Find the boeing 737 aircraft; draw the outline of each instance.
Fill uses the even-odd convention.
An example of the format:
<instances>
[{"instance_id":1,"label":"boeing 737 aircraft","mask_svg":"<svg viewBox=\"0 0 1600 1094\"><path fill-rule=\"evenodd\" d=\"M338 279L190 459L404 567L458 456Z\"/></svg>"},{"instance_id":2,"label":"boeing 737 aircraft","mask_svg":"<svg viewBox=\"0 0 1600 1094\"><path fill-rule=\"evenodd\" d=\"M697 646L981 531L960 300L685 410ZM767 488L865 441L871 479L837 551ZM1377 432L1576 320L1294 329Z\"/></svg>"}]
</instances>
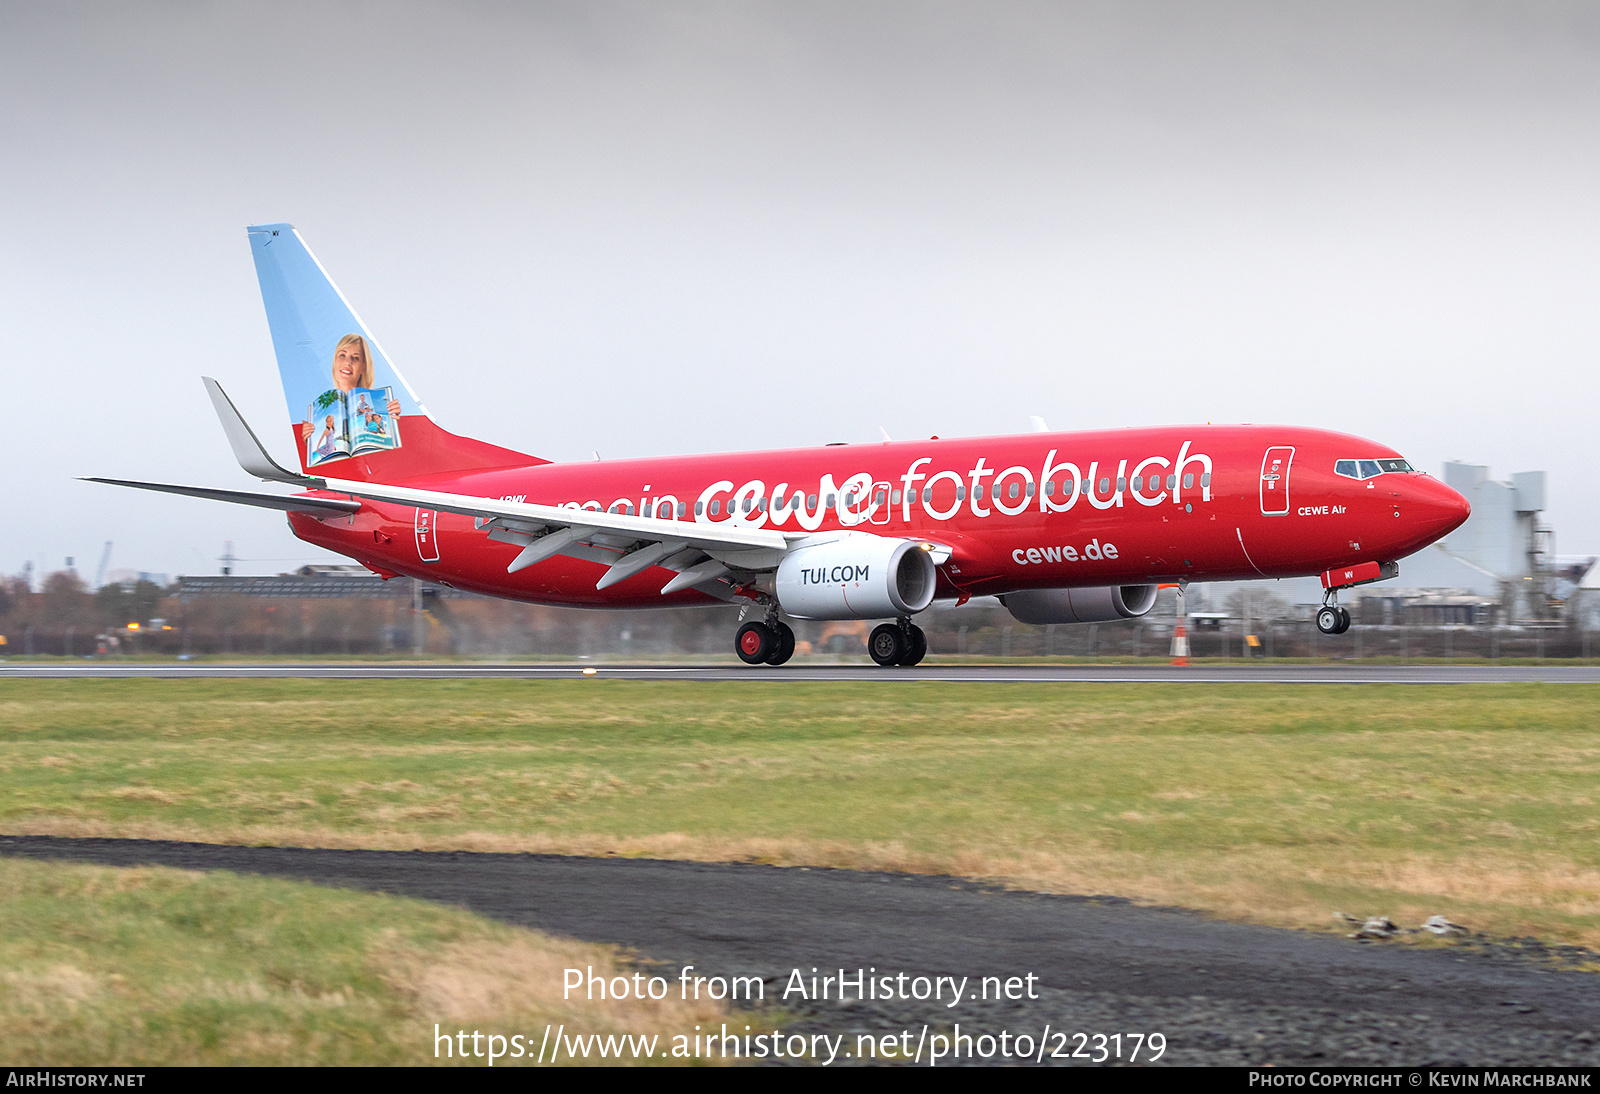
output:
<instances>
[{"instance_id":1,"label":"boeing 737 aircraft","mask_svg":"<svg viewBox=\"0 0 1600 1094\"><path fill-rule=\"evenodd\" d=\"M1162 584L1320 575L1326 592L1315 622L1324 634L1341 634L1350 624L1337 591L1396 575L1398 561L1457 528L1470 514L1467 500L1381 444L1337 432L1282 426L1190 426L855 444L754 453L559 464L447 432L434 420L290 224L247 229L289 409L298 473L275 462L214 379L203 380L239 462L252 476L298 488L292 495L102 479L92 480L284 510L297 537L353 558L384 578L404 575L497 597L592 608L667 607L725 602L743 607L734 649L747 664L783 664L794 652L794 633L780 618L887 620L870 634L869 651L879 665L915 665L926 654L926 638L912 620L935 601L994 595L1023 623L1108 622L1147 614Z\"/></svg>"}]
</instances>

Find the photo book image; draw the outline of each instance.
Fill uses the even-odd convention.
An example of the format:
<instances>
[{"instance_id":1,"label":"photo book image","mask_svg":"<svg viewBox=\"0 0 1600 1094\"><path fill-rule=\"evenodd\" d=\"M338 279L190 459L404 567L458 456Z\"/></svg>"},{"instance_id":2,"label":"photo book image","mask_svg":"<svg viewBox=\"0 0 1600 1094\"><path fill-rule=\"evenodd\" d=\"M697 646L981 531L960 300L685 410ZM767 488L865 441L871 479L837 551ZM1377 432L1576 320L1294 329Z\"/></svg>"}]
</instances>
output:
<instances>
[{"instance_id":1,"label":"photo book image","mask_svg":"<svg viewBox=\"0 0 1600 1094\"><path fill-rule=\"evenodd\" d=\"M397 418L388 412L393 397L391 388L356 388L347 391L329 390L308 407L308 419L313 425L306 442L308 467L354 456L400 448Z\"/></svg>"}]
</instances>

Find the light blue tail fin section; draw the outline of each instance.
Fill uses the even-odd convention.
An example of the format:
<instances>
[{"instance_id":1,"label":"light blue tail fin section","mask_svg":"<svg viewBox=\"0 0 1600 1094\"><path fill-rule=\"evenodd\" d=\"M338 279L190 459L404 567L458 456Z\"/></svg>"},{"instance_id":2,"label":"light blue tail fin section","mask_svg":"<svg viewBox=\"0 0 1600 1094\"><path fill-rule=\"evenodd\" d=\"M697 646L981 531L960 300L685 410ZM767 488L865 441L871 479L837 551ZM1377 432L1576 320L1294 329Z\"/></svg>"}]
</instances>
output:
<instances>
[{"instance_id":1,"label":"light blue tail fin section","mask_svg":"<svg viewBox=\"0 0 1600 1094\"><path fill-rule=\"evenodd\" d=\"M266 224L247 228L302 469L340 477L384 481L438 473L547 462L515 451L450 434L437 426L392 362L291 224Z\"/></svg>"},{"instance_id":2,"label":"light blue tail fin section","mask_svg":"<svg viewBox=\"0 0 1600 1094\"><path fill-rule=\"evenodd\" d=\"M372 387L394 385L402 414L426 414L418 399L291 224L254 225L247 229L289 410L293 420L331 384L332 349L346 334L362 335L371 351Z\"/></svg>"}]
</instances>

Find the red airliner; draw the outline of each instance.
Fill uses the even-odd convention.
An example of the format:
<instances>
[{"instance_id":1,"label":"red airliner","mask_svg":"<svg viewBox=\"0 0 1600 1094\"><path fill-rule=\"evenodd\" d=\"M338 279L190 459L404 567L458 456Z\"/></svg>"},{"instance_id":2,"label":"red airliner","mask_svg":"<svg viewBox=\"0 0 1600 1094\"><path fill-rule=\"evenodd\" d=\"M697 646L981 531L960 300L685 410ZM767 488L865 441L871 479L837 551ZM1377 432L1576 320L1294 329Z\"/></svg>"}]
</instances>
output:
<instances>
[{"instance_id":1,"label":"red airliner","mask_svg":"<svg viewBox=\"0 0 1600 1094\"><path fill-rule=\"evenodd\" d=\"M879 665L915 665L926 653L926 639L912 619L935 601L994 594L1019 621L1036 624L1108 622L1147 614L1162 584L1320 575L1326 592L1315 622L1324 634L1341 634L1350 624L1337 590L1397 575L1398 561L1459 527L1471 510L1460 493L1412 467L1388 446L1341 433L1283 426L1189 426L838 445L767 452L559 464L449 433L435 423L290 224L248 228L289 408L299 473L275 462L214 379L204 380L236 455L247 473L301 489L286 495L100 479L92 480L284 510L297 537L350 557L385 577L404 575L501 598L592 608L666 607L724 602L742 607L734 648L746 663L780 665L794 653L794 632L780 619L882 619L868 646Z\"/></svg>"}]
</instances>

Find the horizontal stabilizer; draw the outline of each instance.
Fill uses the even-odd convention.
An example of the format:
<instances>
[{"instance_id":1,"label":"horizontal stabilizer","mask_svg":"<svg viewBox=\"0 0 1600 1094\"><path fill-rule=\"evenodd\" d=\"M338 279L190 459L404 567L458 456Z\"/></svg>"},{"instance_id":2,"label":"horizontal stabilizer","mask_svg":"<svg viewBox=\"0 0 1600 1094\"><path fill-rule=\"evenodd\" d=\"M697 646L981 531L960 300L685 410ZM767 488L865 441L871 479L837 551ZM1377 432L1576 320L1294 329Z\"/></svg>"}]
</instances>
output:
<instances>
[{"instance_id":1,"label":"horizontal stabilizer","mask_svg":"<svg viewBox=\"0 0 1600 1094\"><path fill-rule=\"evenodd\" d=\"M360 510L362 503L349 499L323 498L278 495L207 488L89 477L82 480L202 498L206 499L309 514L321 517L352 514Z\"/></svg>"}]
</instances>

